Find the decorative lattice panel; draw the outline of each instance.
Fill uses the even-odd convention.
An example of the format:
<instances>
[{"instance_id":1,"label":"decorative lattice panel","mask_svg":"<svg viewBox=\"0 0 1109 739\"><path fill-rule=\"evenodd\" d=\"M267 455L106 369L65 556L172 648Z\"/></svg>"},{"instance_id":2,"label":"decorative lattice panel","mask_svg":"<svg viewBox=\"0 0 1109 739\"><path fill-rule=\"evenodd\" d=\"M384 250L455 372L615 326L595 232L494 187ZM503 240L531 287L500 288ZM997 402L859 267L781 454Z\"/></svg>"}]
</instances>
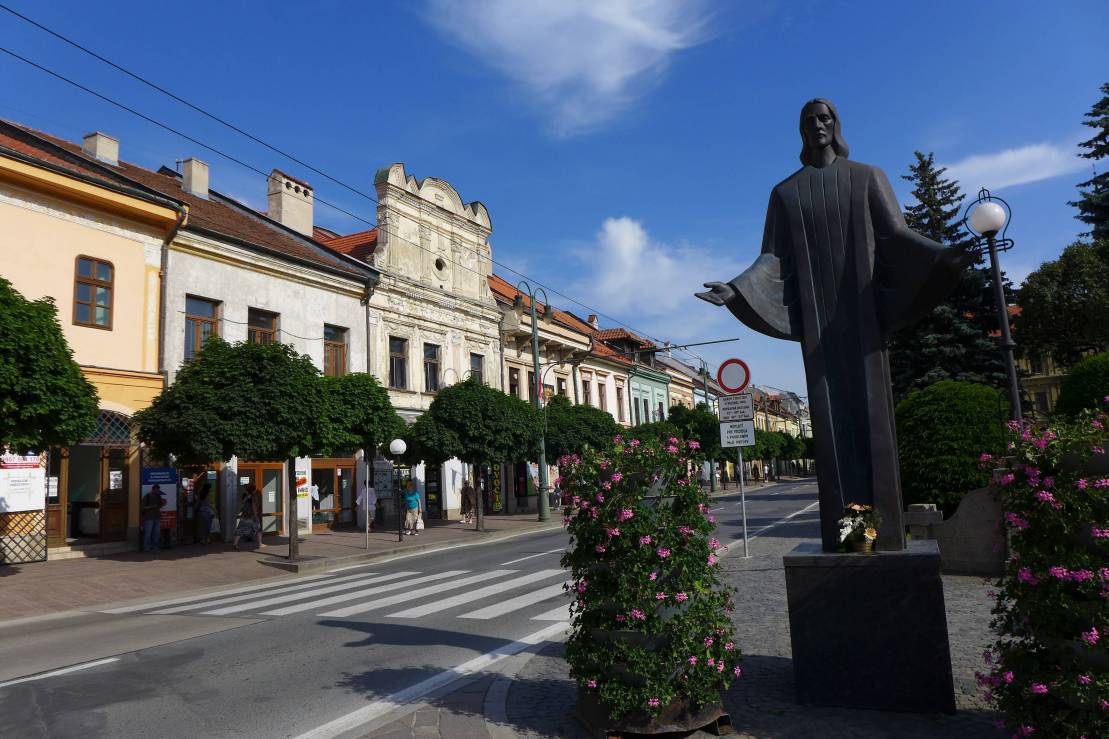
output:
<instances>
[{"instance_id":1,"label":"decorative lattice panel","mask_svg":"<svg viewBox=\"0 0 1109 739\"><path fill-rule=\"evenodd\" d=\"M93 434L82 442L83 444L125 448L132 446L132 424L130 418L122 414L110 411L101 410L98 417L96 430Z\"/></svg>"},{"instance_id":2,"label":"decorative lattice panel","mask_svg":"<svg viewBox=\"0 0 1109 739\"><path fill-rule=\"evenodd\" d=\"M29 512L0 513L0 565L45 561L47 557L47 544L46 517L44 511L27 511Z\"/></svg>"}]
</instances>

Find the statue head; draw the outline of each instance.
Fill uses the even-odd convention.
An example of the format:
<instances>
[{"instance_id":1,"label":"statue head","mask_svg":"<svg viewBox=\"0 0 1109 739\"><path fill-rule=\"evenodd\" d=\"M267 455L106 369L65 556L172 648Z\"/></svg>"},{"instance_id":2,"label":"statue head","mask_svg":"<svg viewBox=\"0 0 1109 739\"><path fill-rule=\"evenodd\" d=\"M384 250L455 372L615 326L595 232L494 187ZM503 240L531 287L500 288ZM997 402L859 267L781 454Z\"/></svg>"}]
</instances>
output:
<instances>
[{"instance_id":1,"label":"statue head","mask_svg":"<svg viewBox=\"0 0 1109 739\"><path fill-rule=\"evenodd\" d=\"M817 163L813 153L830 145L838 158L848 158L849 148L843 137L839 118L835 107L831 101L821 98L816 98L809 101L803 106L800 116L799 127L803 144L800 156L801 162L806 165Z\"/></svg>"}]
</instances>

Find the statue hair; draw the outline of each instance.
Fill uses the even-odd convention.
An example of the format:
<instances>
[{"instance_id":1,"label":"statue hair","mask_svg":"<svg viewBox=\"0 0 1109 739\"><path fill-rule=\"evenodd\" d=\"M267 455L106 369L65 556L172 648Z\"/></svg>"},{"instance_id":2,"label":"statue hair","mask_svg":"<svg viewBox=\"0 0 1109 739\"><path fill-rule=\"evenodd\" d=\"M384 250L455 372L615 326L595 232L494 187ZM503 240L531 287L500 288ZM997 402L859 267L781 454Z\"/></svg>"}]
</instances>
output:
<instances>
[{"instance_id":1,"label":"statue hair","mask_svg":"<svg viewBox=\"0 0 1109 739\"><path fill-rule=\"evenodd\" d=\"M819 104L825 105L833 118L833 130L832 147L837 156L845 159L849 158L849 148L843 136L840 120L837 110L832 102L823 98L814 98L805 103L799 117L799 129L802 139L802 149L800 155L800 159L803 165L812 165L808 155L808 144L805 139L803 126L805 113L812 106Z\"/></svg>"}]
</instances>

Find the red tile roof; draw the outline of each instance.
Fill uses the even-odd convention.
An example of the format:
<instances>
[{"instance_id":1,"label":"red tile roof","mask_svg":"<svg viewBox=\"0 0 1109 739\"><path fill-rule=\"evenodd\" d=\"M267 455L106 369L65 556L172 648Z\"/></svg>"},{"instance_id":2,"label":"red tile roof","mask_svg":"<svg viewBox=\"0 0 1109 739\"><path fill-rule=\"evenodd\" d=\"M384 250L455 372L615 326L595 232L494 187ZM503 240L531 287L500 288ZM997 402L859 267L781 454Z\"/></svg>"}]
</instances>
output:
<instances>
[{"instance_id":1,"label":"red tile roof","mask_svg":"<svg viewBox=\"0 0 1109 739\"><path fill-rule=\"evenodd\" d=\"M180 176L165 168L156 172L122 161L116 167L94 159L85 154L80 145L7 121L0 121L0 144L23 154L77 173L111 183L124 183L154 192L190 207L186 230L206 231L257 247L261 250L279 254L358 278L365 278L372 274L326 246L294 232L238 202L210 190L208 199L197 197L183 190Z\"/></svg>"},{"instance_id":2,"label":"red tile roof","mask_svg":"<svg viewBox=\"0 0 1109 739\"><path fill-rule=\"evenodd\" d=\"M378 238L378 230L374 228L369 230L353 233L348 235L321 239L328 247L346 254L362 261L368 261L376 249Z\"/></svg>"},{"instance_id":3,"label":"red tile roof","mask_svg":"<svg viewBox=\"0 0 1109 739\"><path fill-rule=\"evenodd\" d=\"M618 339L626 339L637 343L646 348L656 348L656 344L635 334L623 328L612 328L610 329L604 329L597 332L598 338L606 341Z\"/></svg>"}]
</instances>

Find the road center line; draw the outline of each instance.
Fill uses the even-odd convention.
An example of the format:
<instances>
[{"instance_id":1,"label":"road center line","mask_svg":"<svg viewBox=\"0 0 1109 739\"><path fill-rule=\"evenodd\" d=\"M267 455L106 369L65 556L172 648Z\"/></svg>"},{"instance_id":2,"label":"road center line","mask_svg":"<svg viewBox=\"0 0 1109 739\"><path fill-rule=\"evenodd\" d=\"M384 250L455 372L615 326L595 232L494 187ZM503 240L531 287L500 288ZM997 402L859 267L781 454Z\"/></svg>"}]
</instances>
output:
<instances>
[{"instance_id":1,"label":"road center line","mask_svg":"<svg viewBox=\"0 0 1109 739\"><path fill-rule=\"evenodd\" d=\"M297 739L328 739L339 736L444 687L454 681L484 669L513 655L545 642L548 638L564 632L569 628L569 623L564 621L550 626L463 663L451 669L445 670L427 679L300 735Z\"/></svg>"},{"instance_id":2,"label":"road center line","mask_svg":"<svg viewBox=\"0 0 1109 739\"><path fill-rule=\"evenodd\" d=\"M563 552L564 548L559 548L531 555L512 560L498 565L499 566L506 566L534 558L557 552Z\"/></svg>"},{"instance_id":3,"label":"road center line","mask_svg":"<svg viewBox=\"0 0 1109 739\"><path fill-rule=\"evenodd\" d=\"M112 657L84 663L72 666L12 680L6 682L0 683L0 689L18 684L63 675L98 666L119 661L120 657Z\"/></svg>"}]
</instances>

